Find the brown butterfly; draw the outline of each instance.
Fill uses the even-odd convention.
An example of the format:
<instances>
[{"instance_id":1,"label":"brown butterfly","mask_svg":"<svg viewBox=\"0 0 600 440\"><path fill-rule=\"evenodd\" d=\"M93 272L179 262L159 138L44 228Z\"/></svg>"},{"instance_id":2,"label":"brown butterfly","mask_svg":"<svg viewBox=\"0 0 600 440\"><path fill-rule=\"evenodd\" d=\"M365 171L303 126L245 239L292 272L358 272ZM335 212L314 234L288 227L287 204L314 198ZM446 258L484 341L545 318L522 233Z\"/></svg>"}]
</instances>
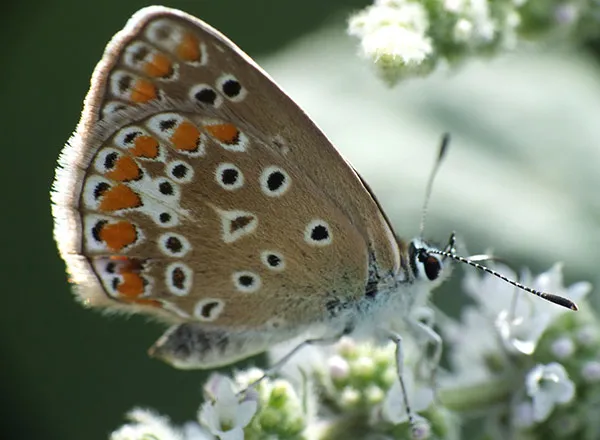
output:
<instances>
[{"instance_id":1,"label":"brown butterfly","mask_svg":"<svg viewBox=\"0 0 600 440\"><path fill-rule=\"evenodd\" d=\"M400 343L397 322L436 343L438 359L442 342L437 334L416 319L418 308L425 306L431 288L444 279L446 258L461 259L454 255L453 239L445 250L438 250L418 238L408 242L396 237L389 222L367 185L309 118L256 63L219 32L197 18L165 7L149 7L137 12L109 44L93 75L80 123L61 155L52 196L56 241L82 303L112 311L149 314L174 324L150 351L179 368L209 368L227 364L266 350L276 343L307 333L317 338L336 338L347 332L375 331Z\"/></svg>"}]
</instances>

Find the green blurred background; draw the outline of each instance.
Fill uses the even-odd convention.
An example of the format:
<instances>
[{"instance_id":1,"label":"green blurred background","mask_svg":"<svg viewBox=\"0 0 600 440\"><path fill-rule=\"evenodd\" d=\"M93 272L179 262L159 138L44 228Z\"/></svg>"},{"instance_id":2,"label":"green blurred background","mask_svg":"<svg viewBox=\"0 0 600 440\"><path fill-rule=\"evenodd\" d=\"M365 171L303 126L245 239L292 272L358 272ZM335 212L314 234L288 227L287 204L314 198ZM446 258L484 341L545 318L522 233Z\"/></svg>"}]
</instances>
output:
<instances>
[{"instance_id":1,"label":"green blurred background","mask_svg":"<svg viewBox=\"0 0 600 440\"><path fill-rule=\"evenodd\" d=\"M569 48L554 54L543 54L538 64L534 56L518 57L491 68L480 65L462 74L438 76L430 82L414 82L390 92L355 55L355 43L343 36L343 26L349 13L368 4L359 0L305 0L298 2L275 0L164 1L203 19L230 37L252 56L267 60L266 68L306 105L372 185L403 235L416 233L425 179L441 132L449 129L456 135L456 152L441 174L427 230L443 241L450 230L457 227L475 253L492 245L517 268L525 264L540 272L555 261L564 260L567 280L596 280L599 216L600 135L596 127L600 98L597 67L589 57ZM151 407L179 422L194 418L201 393L202 373L177 371L146 357L146 350L163 330L141 318L104 317L77 305L69 292L63 264L57 254L52 235L49 192L58 153L76 125L92 71L110 37L123 26L133 12L149 3L129 0L113 1L34 0L3 5L0 33L4 42L0 62L1 123L4 134L2 174L4 214L0 216L4 310L0 323L2 417L5 426L0 437L7 439L102 439L123 423L123 415L134 406ZM418 144L418 165L412 165L411 154L388 161L387 152L399 145L406 150ZM389 138L377 127L379 111L390 114ZM322 64L295 60L319 52ZM446 306L456 309L462 300L446 294ZM548 76L564 80L564 87L544 83ZM537 213L526 210L538 202L549 211ZM305 36L328 25L334 27L306 40ZM314 94L329 106L327 112L312 99ZM339 115L335 103L323 94L339 96ZM487 192L477 199L470 195L476 188ZM365 151L361 135L374 141ZM349 122L345 107L358 110ZM516 79L502 71L515 72L514 64L520 69ZM541 220L545 232L534 235ZM550 103L537 101L539 96L555 100ZM24 165L32 166L24 181ZM440 294L456 288L456 280ZM530 145L547 148L528 151ZM512 77L517 86L505 85ZM417 172L418 181L407 184ZM531 243L522 238L535 235Z\"/></svg>"}]
</instances>

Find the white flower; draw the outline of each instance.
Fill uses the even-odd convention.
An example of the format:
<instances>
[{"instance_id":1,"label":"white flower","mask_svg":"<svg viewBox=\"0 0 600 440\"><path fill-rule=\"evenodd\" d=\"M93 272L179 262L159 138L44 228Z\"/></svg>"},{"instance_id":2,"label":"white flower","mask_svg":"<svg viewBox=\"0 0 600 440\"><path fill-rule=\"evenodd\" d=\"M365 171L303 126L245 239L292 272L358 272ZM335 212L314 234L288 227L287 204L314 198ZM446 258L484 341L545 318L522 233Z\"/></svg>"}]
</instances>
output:
<instances>
[{"instance_id":1,"label":"white flower","mask_svg":"<svg viewBox=\"0 0 600 440\"><path fill-rule=\"evenodd\" d=\"M492 376L488 365L490 356L495 354L503 356L497 333L492 321L476 307L467 306L462 310L460 322L446 322L442 328L446 343L450 345L451 349L447 351L454 374L448 377L448 386L453 387L468 384L487 382Z\"/></svg>"},{"instance_id":2,"label":"white flower","mask_svg":"<svg viewBox=\"0 0 600 440\"><path fill-rule=\"evenodd\" d=\"M250 422L257 410L257 402L254 400L239 401L233 382L226 377L218 374L214 374L209 378L206 388L207 393L211 394L213 401L205 402L200 409L199 416L200 423L221 440L244 440L243 428Z\"/></svg>"},{"instance_id":3,"label":"white flower","mask_svg":"<svg viewBox=\"0 0 600 440\"><path fill-rule=\"evenodd\" d=\"M365 390L365 395L367 402L371 405L378 403L384 400L385 395L384 391L378 386L374 384L368 386Z\"/></svg>"},{"instance_id":4,"label":"white flower","mask_svg":"<svg viewBox=\"0 0 600 440\"><path fill-rule=\"evenodd\" d=\"M551 316L548 314L539 314L535 316L512 316L511 310L502 310L499 314L496 320L496 326L502 341L509 352L520 353L527 355L533 354L540 338L548 326L551 322Z\"/></svg>"},{"instance_id":5,"label":"white flower","mask_svg":"<svg viewBox=\"0 0 600 440\"><path fill-rule=\"evenodd\" d=\"M431 68L432 63L424 63L432 57L434 51L432 41L427 34L429 27L429 20L428 13L422 4L415 2L402 1L382 0L355 15L349 20L348 29L349 34L356 36L360 39L362 54L373 61L385 79L392 84L405 75L421 73L427 71Z\"/></svg>"},{"instance_id":6,"label":"white flower","mask_svg":"<svg viewBox=\"0 0 600 440\"><path fill-rule=\"evenodd\" d=\"M535 424L533 406L531 402L521 402L514 407L513 412L513 422L516 427L521 428L530 428Z\"/></svg>"},{"instance_id":7,"label":"white flower","mask_svg":"<svg viewBox=\"0 0 600 440\"><path fill-rule=\"evenodd\" d=\"M466 19L459 19L456 23L454 27L453 34L454 38L459 42L467 42L471 38L473 31L473 23Z\"/></svg>"},{"instance_id":8,"label":"white flower","mask_svg":"<svg viewBox=\"0 0 600 440\"><path fill-rule=\"evenodd\" d=\"M417 440L425 440L430 438L432 433L431 426L427 420L419 416L415 416L415 425L412 431L412 439Z\"/></svg>"},{"instance_id":9,"label":"white flower","mask_svg":"<svg viewBox=\"0 0 600 440\"><path fill-rule=\"evenodd\" d=\"M160 416L151 411L137 408L129 412L127 416L133 423L127 424L112 433L110 437L111 440L148 440L152 439L161 440L183 440L184 438L181 432L170 425L169 420L165 417Z\"/></svg>"},{"instance_id":10,"label":"white flower","mask_svg":"<svg viewBox=\"0 0 600 440\"><path fill-rule=\"evenodd\" d=\"M456 13L460 12L464 7L465 5L465 0L444 0L443 2L443 6L446 11Z\"/></svg>"},{"instance_id":11,"label":"white flower","mask_svg":"<svg viewBox=\"0 0 600 440\"><path fill-rule=\"evenodd\" d=\"M215 440L216 438L209 432L196 422L194 421L189 421L184 424L182 428L182 432L184 440Z\"/></svg>"},{"instance_id":12,"label":"white flower","mask_svg":"<svg viewBox=\"0 0 600 440\"><path fill-rule=\"evenodd\" d=\"M575 345L572 339L566 336L558 338L552 342L551 347L552 352L557 358L561 360L569 358L575 351Z\"/></svg>"},{"instance_id":13,"label":"white flower","mask_svg":"<svg viewBox=\"0 0 600 440\"><path fill-rule=\"evenodd\" d=\"M327 362L330 376L335 380L338 380L347 378L350 372L350 368L348 363L345 359L338 355L334 355L329 358Z\"/></svg>"},{"instance_id":14,"label":"white flower","mask_svg":"<svg viewBox=\"0 0 600 440\"><path fill-rule=\"evenodd\" d=\"M365 9L349 19L348 32L352 35L363 37L383 27L390 26L412 29L420 33L425 33L429 27L428 14L424 7L420 3L412 2L404 2L396 4L376 4Z\"/></svg>"},{"instance_id":15,"label":"white flower","mask_svg":"<svg viewBox=\"0 0 600 440\"><path fill-rule=\"evenodd\" d=\"M556 404L567 403L573 399L575 392L575 387L572 381L568 377L564 368L561 364L555 363L551 363L546 365L538 365L529 372L526 377L526 391L529 397L531 397L533 406L533 419L537 422L541 422L547 419Z\"/></svg>"},{"instance_id":16,"label":"white flower","mask_svg":"<svg viewBox=\"0 0 600 440\"><path fill-rule=\"evenodd\" d=\"M369 357L365 356L361 356L351 364L352 373L360 377L367 378L371 378L375 371L375 364L373 360Z\"/></svg>"},{"instance_id":17,"label":"white flower","mask_svg":"<svg viewBox=\"0 0 600 440\"><path fill-rule=\"evenodd\" d=\"M340 403L342 407L352 407L358 403L360 399L360 393L356 389L349 387L345 387L342 391L340 397Z\"/></svg>"},{"instance_id":18,"label":"white flower","mask_svg":"<svg viewBox=\"0 0 600 440\"><path fill-rule=\"evenodd\" d=\"M361 46L364 54L376 62L384 62L388 64L405 65L417 65L422 63L433 51L432 45L430 39L424 35L413 30L398 26L384 26L367 35L362 39Z\"/></svg>"},{"instance_id":19,"label":"white flower","mask_svg":"<svg viewBox=\"0 0 600 440\"><path fill-rule=\"evenodd\" d=\"M403 379L407 390L407 398L412 411L418 413L427 409L431 406L434 400L434 391L429 387L415 383L413 373L410 369L404 369ZM405 399L399 381L396 381L389 390L382 407L382 416L388 421L395 424L406 422L408 418L405 405Z\"/></svg>"},{"instance_id":20,"label":"white flower","mask_svg":"<svg viewBox=\"0 0 600 440\"><path fill-rule=\"evenodd\" d=\"M589 361L585 362L581 369L581 374L584 380L591 383L600 381L600 361Z\"/></svg>"},{"instance_id":21,"label":"white flower","mask_svg":"<svg viewBox=\"0 0 600 440\"><path fill-rule=\"evenodd\" d=\"M528 355L534 351L540 338L550 324L555 321L557 317L569 310L522 291L496 277L487 275L480 276L469 270L464 277L464 290L478 302L483 312L496 322L496 326L504 344L509 351L521 353ZM548 292L566 297L576 302L584 298L591 289L591 284L584 282L576 283L566 289L563 284L561 265L556 263L551 269L532 279L529 273L525 272L521 279L522 283L539 291ZM508 278L515 279L515 274L505 267L498 265L497 270Z\"/></svg>"}]
</instances>

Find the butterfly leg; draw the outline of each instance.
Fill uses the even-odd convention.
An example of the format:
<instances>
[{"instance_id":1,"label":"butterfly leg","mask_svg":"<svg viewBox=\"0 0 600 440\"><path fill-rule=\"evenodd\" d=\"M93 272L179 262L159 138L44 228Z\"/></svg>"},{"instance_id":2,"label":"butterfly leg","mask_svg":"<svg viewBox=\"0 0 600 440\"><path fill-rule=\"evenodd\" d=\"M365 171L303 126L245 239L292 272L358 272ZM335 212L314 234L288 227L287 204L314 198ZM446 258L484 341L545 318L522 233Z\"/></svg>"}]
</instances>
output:
<instances>
[{"instance_id":1,"label":"butterfly leg","mask_svg":"<svg viewBox=\"0 0 600 440\"><path fill-rule=\"evenodd\" d=\"M416 426L415 418L409 403L408 391L407 390L404 378L404 353L402 341L403 341L402 336L396 333L391 333L389 336L396 346L396 369L401 389L403 399L409 423L414 434Z\"/></svg>"},{"instance_id":2,"label":"butterfly leg","mask_svg":"<svg viewBox=\"0 0 600 440\"><path fill-rule=\"evenodd\" d=\"M434 312L431 308L423 307L416 310L412 318L409 320L412 332L416 339L424 345L423 355L417 364L427 363L429 378L431 384L435 389L436 376L437 370L441 360L443 345L440 335L433 329L434 321ZM433 349L431 356L427 356L427 348L430 344Z\"/></svg>"}]
</instances>

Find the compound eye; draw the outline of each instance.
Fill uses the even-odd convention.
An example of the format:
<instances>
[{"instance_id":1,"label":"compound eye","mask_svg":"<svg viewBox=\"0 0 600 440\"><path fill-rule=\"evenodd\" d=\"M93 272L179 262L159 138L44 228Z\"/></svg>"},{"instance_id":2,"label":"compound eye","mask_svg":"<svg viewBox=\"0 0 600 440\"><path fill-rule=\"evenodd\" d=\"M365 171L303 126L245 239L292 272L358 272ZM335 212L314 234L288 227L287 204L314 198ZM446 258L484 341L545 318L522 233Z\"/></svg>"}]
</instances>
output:
<instances>
[{"instance_id":1,"label":"compound eye","mask_svg":"<svg viewBox=\"0 0 600 440\"><path fill-rule=\"evenodd\" d=\"M437 279L440 273L441 269L441 264L438 258L432 255L429 255L422 261L426 276L431 281Z\"/></svg>"}]
</instances>

